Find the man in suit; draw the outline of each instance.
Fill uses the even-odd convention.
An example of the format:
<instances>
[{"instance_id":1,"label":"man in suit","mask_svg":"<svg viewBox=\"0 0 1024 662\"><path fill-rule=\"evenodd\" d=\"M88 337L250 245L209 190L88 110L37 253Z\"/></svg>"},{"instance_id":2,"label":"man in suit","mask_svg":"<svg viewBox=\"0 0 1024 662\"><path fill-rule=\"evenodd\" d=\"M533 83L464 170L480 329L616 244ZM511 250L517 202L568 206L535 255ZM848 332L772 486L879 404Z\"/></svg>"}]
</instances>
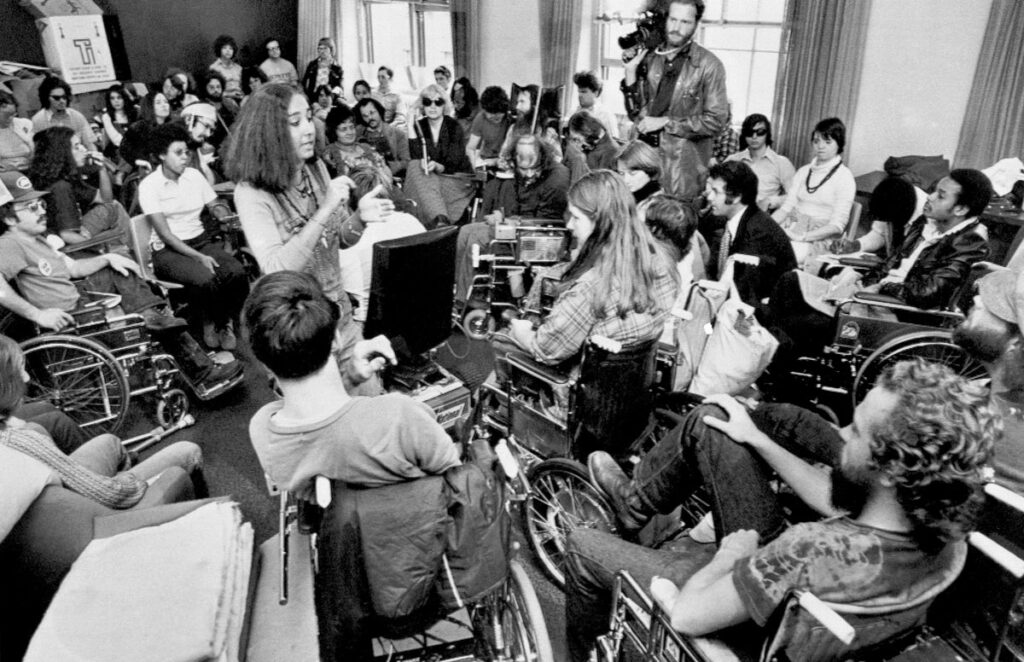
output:
<instances>
[{"instance_id":1,"label":"man in suit","mask_svg":"<svg viewBox=\"0 0 1024 662\"><path fill-rule=\"evenodd\" d=\"M757 266L736 263L734 278L737 289L743 301L756 307L761 300L769 296L779 278L786 272L796 268L796 260L790 240L778 224L757 206L758 179L752 168L740 161L728 161L712 167L704 189L713 214L727 219L724 230L718 240L711 243L711 259L708 271L715 277L720 278L728 255L744 254L761 258Z\"/></svg>"}]
</instances>

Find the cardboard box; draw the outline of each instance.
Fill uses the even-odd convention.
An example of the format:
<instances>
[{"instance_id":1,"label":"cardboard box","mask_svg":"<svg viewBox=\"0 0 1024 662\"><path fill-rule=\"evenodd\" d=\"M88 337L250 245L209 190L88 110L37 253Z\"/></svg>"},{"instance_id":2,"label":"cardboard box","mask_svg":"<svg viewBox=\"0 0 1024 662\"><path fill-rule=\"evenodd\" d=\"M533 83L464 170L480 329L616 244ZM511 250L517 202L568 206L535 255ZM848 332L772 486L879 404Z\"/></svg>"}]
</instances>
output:
<instances>
[{"instance_id":1,"label":"cardboard box","mask_svg":"<svg viewBox=\"0 0 1024 662\"><path fill-rule=\"evenodd\" d=\"M102 14L102 10L91 0L20 0L20 5L27 11L37 18L45 18L59 16Z\"/></svg>"},{"instance_id":2,"label":"cardboard box","mask_svg":"<svg viewBox=\"0 0 1024 662\"><path fill-rule=\"evenodd\" d=\"M113 61L101 14L76 16L60 16L36 20L47 65L72 87L73 93L87 92L107 86L116 80Z\"/></svg>"}]
</instances>

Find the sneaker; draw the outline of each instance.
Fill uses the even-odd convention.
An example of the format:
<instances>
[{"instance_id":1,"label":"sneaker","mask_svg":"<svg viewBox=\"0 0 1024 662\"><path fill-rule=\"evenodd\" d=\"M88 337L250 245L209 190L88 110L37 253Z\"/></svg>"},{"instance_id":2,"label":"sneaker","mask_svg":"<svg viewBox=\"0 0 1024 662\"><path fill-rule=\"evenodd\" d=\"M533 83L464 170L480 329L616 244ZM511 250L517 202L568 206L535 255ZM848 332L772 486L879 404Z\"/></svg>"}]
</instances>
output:
<instances>
[{"instance_id":1,"label":"sneaker","mask_svg":"<svg viewBox=\"0 0 1024 662\"><path fill-rule=\"evenodd\" d=\"M173 329L184 328L188 326L186 320L175 316L165 307L151 308L141 311L141 314L144 319L147 329L154 331L163 331Z\"/></svg>"},{"instance_id":2,"label":"sneaker","mask_svg":"<svg viewBox=\"0 0 1024 662\"><path fill-rule=\"evenodd\" d=\"M227 325L219 330L219 343L221 348L227 351L234 351L237 346L237 340L234 332L232 323L228 321Z\"/></svg>"},{"instance_id":3,"label":"sneaker","mask_svg":"<svg viewBox=\"0 0 1024 662\"><path fill-rule=\"evenodd\" d=\"M206 321L203 324L203 342L209 349L216 349L220 347L220 337L216 328L212 322Z\"/></svg>"}]
</instances>

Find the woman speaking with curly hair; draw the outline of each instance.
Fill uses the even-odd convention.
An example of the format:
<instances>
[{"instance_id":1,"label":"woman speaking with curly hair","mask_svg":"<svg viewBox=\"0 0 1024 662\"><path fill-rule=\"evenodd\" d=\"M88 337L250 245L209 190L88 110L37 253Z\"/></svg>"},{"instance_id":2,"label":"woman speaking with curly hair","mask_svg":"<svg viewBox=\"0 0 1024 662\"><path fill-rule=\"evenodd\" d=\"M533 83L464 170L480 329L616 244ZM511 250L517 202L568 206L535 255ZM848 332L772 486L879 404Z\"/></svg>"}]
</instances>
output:
<instances>
[{"instance_id":1,"label":"woman speaking with curly hair","mask_svg":"<svg viewBox=\"0 0 1024 662\"><path fill-rule=\"evenodd\" d=\"M342 285L338 250L358 242L364 226L359 215L372 212L375 217L384 217L395 208L391 201L376 197L380 189L372 191L359 201L359 211L349 212L350 191L355 185L346 177L330 178L326 166L314 153L315 137L312 111L304 93L284 84L272 83L262 87L252 95L236 121L237 134L247 139L232 141L226 159L226 175L237 184L234 197L240 221L248 243L264 273L286 270L308 272L316 278L326 295L341 308L338 342L339 358L349 392L357 385L363 385L357 394L368 395L380 391L367 357L375 352L394 360L394 353L385 337L379 336L370 341L362 341L361 331L352 319L352 305Z\"/></svg>"}]
</instances>

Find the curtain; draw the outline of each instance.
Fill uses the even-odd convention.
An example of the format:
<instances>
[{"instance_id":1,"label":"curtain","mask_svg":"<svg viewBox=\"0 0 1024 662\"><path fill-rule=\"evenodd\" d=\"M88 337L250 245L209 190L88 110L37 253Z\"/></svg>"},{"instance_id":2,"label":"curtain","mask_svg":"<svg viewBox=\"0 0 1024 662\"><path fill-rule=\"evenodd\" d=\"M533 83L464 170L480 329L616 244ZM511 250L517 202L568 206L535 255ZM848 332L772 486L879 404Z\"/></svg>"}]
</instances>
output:
<instances>
[{"instance_id":1,"label":"curtain","mask_svg":"<svg viewBox=\"0 0 1024 662\"><path fill-rule=\"evenodd\" d=\"M337 36L334 32L334 23L332 13L332 3L328 0L299 0L298 7L298 22L297 55L295 65L301 78L307 63L317 57L316 46L320 38L331 36L337 45ZM336 54L340 59L340 54Z\"/></svg>"},{"instance_id":2,"label":"curtain","mask_svg":"<svg viewBox=\"0 0 1024 662\"><path fill-rule=\"evenodd\" d=\"M991 9L959 138L954 167L986 168L1004 157L1024 157L1024 41L1021 37L1024 32L1024 4L1017 0L994 0Z\"/></svg>"},{"instance_id":3,"label":"curtain","mask_svg":"<svg viewBox=\"0 0 1024 662\"><path fill-rule=\"evenodd\" d=\"M539 5L541 41L542 86L546 88L569 87L576 63L580 40L580 28L583 18L583 0L542 0ZM562 108L560 112L565 113L567 108Z\"/></svg>"},{"instance_id":4,"label":"curtain","mask_svg":"<svg viewBox=\"0 0 1024 662\"><path fill-rule=\"evenodd\" d=\"M789 157L797 167L811 160L810 135L816 122L828 117L838 117L846 124L848 137L854 120L871 0L788 0L775 97L774 148Z\"/></svg>"},{"instance_id":5,"label":"curtain","mask_svg":"<svg viewBox=\"0 0 1024 662\"><path fill-rule=\"evenodd\" d=\"M481 31L480 20L480 0L452 0L450 8L453 46L454 74L455 78L466 76L478 89L482 83L480 78L481 74L480 67L481 54L480 35Z\"/></svg>"}]
</instances>

